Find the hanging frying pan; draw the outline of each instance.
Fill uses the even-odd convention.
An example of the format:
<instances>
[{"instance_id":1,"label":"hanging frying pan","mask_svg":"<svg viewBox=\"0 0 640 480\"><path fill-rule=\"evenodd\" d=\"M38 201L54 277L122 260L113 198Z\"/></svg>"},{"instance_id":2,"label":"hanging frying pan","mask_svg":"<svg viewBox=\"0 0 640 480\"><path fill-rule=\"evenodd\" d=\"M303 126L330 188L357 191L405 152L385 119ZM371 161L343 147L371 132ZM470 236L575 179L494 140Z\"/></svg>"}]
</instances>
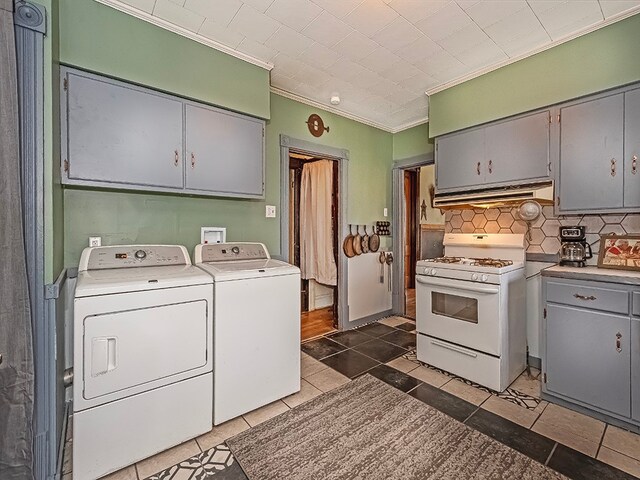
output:
<instances>
[{"instance_id":1,"label":"hanging frying pan","mask_svg":"<svg viewBox=\"0 0 640 480\"><path fill-rule=\"evenodd\" d=\"M359 233L359 225L356 225L357 230L352 243L355 254L358 255L362 254L362 238L360 234Z\"/></svg>"},{"instance_id":2,"label":"hanging frying pan","mask_svg":"<svg viewBox=\"0 0 640 480\"><path fill-rule=\"evenodd\" d=\"M377 252L380 246L380 238L378 234L376 233L375 226L373 226L373 232L371 236L370 234L369 241L369 251L374 253Z\"/></svg>"},{"instance_id":3,"label":"hanging frying pan","mask_svg":"<svg viewBox=\"0 0 640 480\"><path fill-rule=\"evenodd\" d=\"M343 250L345 255L349 258L351 258L355 256L355 252L353 248L353 241L352 226L353 225L349 224L349 233L345 238L343 242Z\"/></svg>"},{"instance_id":4,"label":"hanging frying pan","mask_svg":"<svg viewBox=\"0 0 640 480\"><path fill-rule=\"evenodd\" d=\"M369 251L369 236L366 229L366 225L364 225L364 229L365 233L361 240L362 252L364 253L368 253Z\"/></svg>"}]
</instances>

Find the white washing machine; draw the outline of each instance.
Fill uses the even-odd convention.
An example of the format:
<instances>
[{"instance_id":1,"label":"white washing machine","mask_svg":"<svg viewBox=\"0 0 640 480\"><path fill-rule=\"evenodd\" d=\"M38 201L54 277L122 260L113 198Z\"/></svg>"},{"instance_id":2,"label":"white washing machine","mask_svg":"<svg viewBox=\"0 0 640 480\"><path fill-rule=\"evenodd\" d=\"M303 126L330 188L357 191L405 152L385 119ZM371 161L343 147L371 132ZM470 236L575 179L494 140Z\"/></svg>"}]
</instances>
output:
<instances>
[{"instance_id":1,"label":"white washing machine","mask_svg":"<svg viewBox=\"0 0 640 480\"><path fill-rule=\"evenodd\" d=\"M197 265L212 276L214 284L214 378L213 405L214 425L219 424L291 394L300 390L300 269L287 263L271 259L266 247L260 243L197 244L195 251L195 260Z\"/></svg>"},{"instance_id":2,"label":"white washing machine","mask_svg":"<svg viewBox=\"0 0 640 480\"><path fill-rule=\"evenodd\" d=\"M213 287L211 277L192 265L187 250L181 246L155 246L115 246L88 248L83 251L80 262L74 302L73 469L74 478L85 480L98 478L211 430L212 424L212 302Z\"/></svg>"}]
</instances>

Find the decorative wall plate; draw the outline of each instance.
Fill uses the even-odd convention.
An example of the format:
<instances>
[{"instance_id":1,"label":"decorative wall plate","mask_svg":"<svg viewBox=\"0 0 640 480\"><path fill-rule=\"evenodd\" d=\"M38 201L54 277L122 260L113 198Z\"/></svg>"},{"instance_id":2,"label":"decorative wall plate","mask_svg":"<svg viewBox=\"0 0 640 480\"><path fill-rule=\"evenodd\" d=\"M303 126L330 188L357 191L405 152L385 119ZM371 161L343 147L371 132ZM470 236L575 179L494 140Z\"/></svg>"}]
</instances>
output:
<instances>
[{"instance_id":1,"label":"decorative wall plate","mask_svg":"<svg viewBox=\"0 0 640 480\"><path fill-rule=\"evenodd\" d=\"M311 134L316 137L320 137L325 131L329 132L329 128L327 125L325 128L322 118L317 114L311 114L308 119L306 123Z\"/></svg>"}]
</instances>

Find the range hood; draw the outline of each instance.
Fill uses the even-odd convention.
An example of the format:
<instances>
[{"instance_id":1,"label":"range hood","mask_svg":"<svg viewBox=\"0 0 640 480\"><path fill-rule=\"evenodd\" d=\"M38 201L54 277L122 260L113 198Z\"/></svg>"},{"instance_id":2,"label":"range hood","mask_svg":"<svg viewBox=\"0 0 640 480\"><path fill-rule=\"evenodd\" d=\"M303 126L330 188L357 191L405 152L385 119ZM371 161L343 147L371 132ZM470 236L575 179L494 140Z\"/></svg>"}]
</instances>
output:
<instances>
[{"instance_id":1,"label":"range hood","mask_svg":"<svg viewBox=\"0 0 640 480\"><path fill-rule=\"evenodd\" d=\"M553 182L549 181L547 182L514 186L510 187L494 188L483 189L460 192L436 192L434 196L433 204L435 208L443 209L488 208L513 205L517 205L526 200L534 200L543 205L552 205L554 196L553 187Z\"/></svg>"}]
</instances>

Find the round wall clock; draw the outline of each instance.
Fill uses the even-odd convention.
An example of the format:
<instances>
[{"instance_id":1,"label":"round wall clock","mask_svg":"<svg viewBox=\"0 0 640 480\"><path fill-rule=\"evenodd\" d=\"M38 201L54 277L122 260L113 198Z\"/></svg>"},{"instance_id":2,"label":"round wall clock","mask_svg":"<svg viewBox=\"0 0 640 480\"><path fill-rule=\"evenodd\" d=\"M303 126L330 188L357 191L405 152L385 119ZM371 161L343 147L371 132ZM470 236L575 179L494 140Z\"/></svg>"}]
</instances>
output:
<instances>
[{"instance_id":1,"label":"round wall clock","mask_svg":"<svg viewBox=\"0 0 640 480\"><path fill-rule=\"evenodd\" d=\"M329 126L325 127L322 118L317 114L311 114L308 119L306 123L311 134L316 137L320 137L325 131L329 132Z\"/></svg>"}]
</instances>

